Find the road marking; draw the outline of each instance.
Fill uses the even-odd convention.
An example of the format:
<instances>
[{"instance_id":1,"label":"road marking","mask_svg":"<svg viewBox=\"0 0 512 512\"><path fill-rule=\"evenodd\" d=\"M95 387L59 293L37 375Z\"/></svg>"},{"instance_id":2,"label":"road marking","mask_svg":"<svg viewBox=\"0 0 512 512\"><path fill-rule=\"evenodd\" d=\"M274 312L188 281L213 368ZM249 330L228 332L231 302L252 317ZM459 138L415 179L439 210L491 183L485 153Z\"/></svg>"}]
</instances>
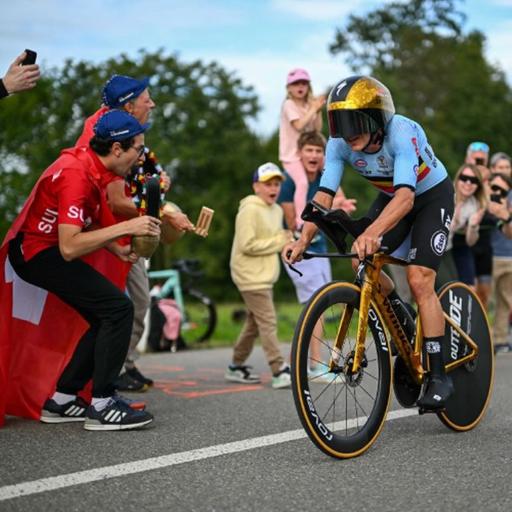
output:
<instances>
[{"instance_id":1,"label":"road marking","mask_svg":"<svg viewBox=\"0 0 512 512\"><path fill-rule=\"evenodd\" d=\"M249 439L168 455L150 458L143 460L115 465L51 477L0 487L0 501L26 496L107 479L114 478L201 460L283 443L304 438L306 434L303 429L291 431ZM398 419L418 414L416 409L403 409L388 412L386 421ZM348 421L348 428L352 428L364 418L358 418Z\"/></svg>"}]
</instances>

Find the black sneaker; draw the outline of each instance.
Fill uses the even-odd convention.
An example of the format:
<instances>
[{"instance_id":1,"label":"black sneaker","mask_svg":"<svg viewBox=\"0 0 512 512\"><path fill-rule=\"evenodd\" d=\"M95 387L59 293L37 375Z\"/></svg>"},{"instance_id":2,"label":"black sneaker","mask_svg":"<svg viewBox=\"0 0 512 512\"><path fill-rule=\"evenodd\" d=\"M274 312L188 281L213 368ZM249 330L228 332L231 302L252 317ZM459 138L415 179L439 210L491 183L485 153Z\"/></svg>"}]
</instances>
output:
<instances>
[{"instance_id":1,"label":"black sneaker","mask_svg":"<svg viewBox=\"0 0 512 512\"><path fill-rule=\"evenodd\" d=\"M446 402L453 392L454 390L453 384L451 378L446 375L442 377L430 377L427 382L423 396L417 401L417 404L420 408L420 412L437 411L445 408Z\"/></svg>"},{"instance_id":2,"label":"black sneaker","mask_svg":"<svg viewBox=\"0 0 512 512\"><path fill-rule=\"evenodd\" d=\"M148 385L135 379L126 372L123 372L116 380L114 386L119 391L140 392L144 392L150 389Z\"/></svg>"},{"instance_id":3,"label":"black sneaker","mask_svg":"<svg viewBox=\"0 0 512 512\"><path fill-rule=\"evenodd\" d=\"M136 367L132 367L134 368L126 369L126 374L127 374L135 380L143 383L149 386L153 386L154 382L152 379L145 377Z\"/></svg>"},{"instance_id":4,"label":"black sneaker","mask_svg":"<svg viewBox=\"0 0 512 512\"><path fill-rule=\"evenodd\" d=\"M99 412L92 405L87 409L84 426L84 429L93 431L106 430L125 430L139 428L153 422L153 416L149 413L145 411L137 410L132 409L129 405L118 397L114 396L110 400L107 406Z\"/></svg>"},{"instance_id":5,"label":"black sneaker","mask_svg":"<svg viewBox=\"0 0 512 512\"><path fill-rule=\"evenodd\" d=\"M89 405L80 397L77 397L76 399L65 404L60 405L52 399L47 399L43 407L40 418L40 422L49 423L82 422L85 420L86 411Z\"/></svg>"}]
</instances>

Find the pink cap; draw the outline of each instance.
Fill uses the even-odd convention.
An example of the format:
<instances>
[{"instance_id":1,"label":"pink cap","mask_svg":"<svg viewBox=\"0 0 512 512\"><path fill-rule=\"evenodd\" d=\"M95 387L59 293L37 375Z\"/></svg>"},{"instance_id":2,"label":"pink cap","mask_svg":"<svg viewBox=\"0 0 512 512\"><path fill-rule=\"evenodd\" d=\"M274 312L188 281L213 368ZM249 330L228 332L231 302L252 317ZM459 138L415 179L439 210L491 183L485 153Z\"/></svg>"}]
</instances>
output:
<instances>
[{"instance_id":1,"label":"pink cap","mask_svg":"<svg viewBox=\"0 0 512 512\"><path fill-rule=\"evenodd\" d=\"M305 70L300 68L297 68L290 71L287 76L287 85L291 84L298 81L303 80L310 82L311 81L309 73Z\"/></svg>"}]
</instances>

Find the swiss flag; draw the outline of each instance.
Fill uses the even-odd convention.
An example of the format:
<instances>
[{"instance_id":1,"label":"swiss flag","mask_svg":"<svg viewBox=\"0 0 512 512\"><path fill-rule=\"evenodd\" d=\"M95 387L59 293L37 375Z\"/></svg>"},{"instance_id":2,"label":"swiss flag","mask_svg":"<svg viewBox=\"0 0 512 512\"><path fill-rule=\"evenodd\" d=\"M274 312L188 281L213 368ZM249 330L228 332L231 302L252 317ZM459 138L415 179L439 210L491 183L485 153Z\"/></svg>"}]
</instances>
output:
<instances>
[{"instance_id":1,"label":"swiss flag","mask_svg":"<svg viewBox=\"0 0 512 512\"><path fill-rule=\"evenodd\" d=\"M17 276L10 265L7 255L7 247L5 244L0 251L0 266L1 270L0 289L0 387L0 425L4 424L4 415L8 414L28 418L39 419L43 403L53 392L59 377L72 355L77 343L88 327L88 323L73 309L64 303L54 295L27 283Z\"/></svg>"}]
</instances>

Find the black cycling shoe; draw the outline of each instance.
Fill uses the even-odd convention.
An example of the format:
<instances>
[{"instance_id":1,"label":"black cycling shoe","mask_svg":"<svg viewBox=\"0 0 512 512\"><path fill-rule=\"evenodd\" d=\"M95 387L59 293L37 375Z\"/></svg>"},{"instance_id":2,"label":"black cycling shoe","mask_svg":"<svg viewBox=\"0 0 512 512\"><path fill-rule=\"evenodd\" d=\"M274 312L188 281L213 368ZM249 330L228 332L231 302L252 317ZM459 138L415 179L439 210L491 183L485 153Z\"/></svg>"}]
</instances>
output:
<instances>
[{"instance_id":1,"label":"black cycling shoe","mask_svg":"<svg viewBox=\"0 0 512 512\"><path fill-rule=\"evenodd\" d=\"M453 383L450 377L446 375L441 377L435 376L430 377L427 382L425 391L422 397L416 402L420 409L420 413L429 412L435 412L444 409L447 401L454 391Z\"/></svg>"}]
</instances>

